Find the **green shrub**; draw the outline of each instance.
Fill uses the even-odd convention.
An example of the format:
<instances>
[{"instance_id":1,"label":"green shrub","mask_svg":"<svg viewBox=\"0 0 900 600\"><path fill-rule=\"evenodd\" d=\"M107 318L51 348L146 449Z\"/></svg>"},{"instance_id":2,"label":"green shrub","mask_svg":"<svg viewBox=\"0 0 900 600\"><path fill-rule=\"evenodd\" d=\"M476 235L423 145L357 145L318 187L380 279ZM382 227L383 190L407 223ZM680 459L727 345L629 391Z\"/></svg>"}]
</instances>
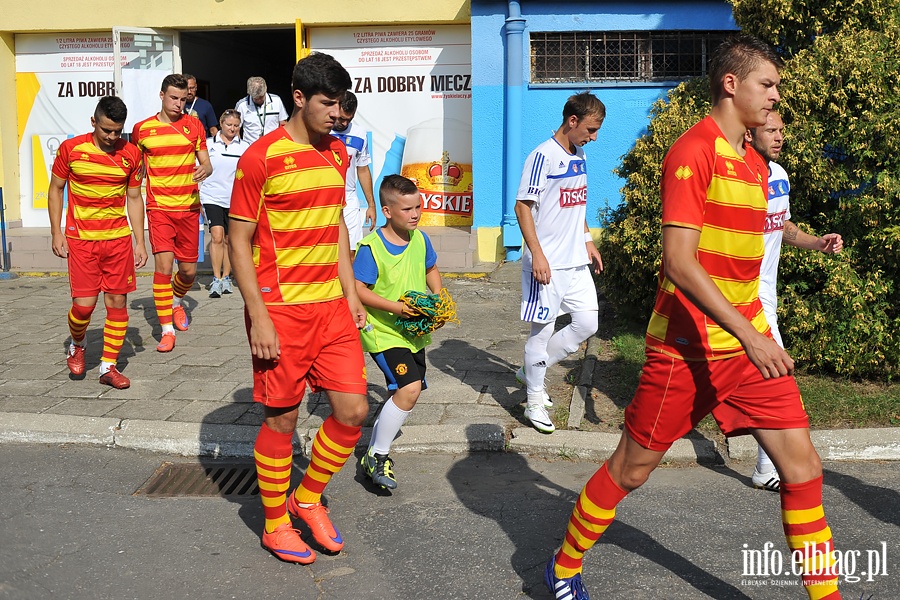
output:
<instances>
[{"instance_id":1,"label":"green shrub","mask_svg":"<svg viewBox=\"0 0 900 600\"><path fill-rule=\"evenodd\" d=\"M846 250L836 257L784 245L779 276L780 326L788 351L810 371L883 380L896 378L900 369L900 203L900 35L897 1L851 0L820 2L796 0L733 0L736 20L748 31L776 45L786 58L778 109L786 124L786 147L779 160L791 177L791 220L812 233L841 232ZM617 173L626 179L621 207L600 212L606 228L600 243L606 269L602 282L606 298L621 315L647 320L653 304L660 251L659 171L666 151L681 134L709 111L707 80L697 79L680 84L652 108L648 131L624 157Z\"/></svg>"}]
</instances>

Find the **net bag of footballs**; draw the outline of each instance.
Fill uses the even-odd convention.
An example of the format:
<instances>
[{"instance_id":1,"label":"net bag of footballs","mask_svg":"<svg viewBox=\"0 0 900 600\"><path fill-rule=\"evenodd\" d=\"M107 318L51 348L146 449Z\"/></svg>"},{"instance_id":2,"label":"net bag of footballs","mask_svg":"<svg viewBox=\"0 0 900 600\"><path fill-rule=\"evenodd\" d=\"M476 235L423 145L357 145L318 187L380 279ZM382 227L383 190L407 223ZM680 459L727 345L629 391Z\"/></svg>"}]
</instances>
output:
<instances>
[{"instance_id":1,"label":"net bag of footballs","mask_svg":"<svg viewBox=\"0 0 900 600\"><path fill-rule=\"evenodd\" d=\"M416 316L405 318L399 316L394 324L402 331L413 338L429 334L449 322L459 323L456 313L456 305L447 289L443 287L438 294L430 294L409 290L399 300L405 304L410 310L416 312Z\"/></svg>"}]
</instances>

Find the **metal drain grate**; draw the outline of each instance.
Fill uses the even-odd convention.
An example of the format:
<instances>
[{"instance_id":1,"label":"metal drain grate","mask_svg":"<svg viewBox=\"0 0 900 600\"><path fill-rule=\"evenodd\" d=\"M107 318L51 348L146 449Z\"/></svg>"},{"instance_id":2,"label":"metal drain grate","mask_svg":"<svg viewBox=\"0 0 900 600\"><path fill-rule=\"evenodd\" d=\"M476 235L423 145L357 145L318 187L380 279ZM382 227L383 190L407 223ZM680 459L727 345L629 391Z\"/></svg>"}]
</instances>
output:
<instances>
[{"instance_id":1,"label":"metal drain grate","mask_svg":"<svg viewBox=\"0 0 900 600\"><path fill-rule=\"evenodd\" d=\"M254 496L259 494L255 465L251 463L219 463L212 465L205 465L193 463L181 463L163 462L155 472L134 494L152 497L214 497Z\"/></svg>"}]
</instances>

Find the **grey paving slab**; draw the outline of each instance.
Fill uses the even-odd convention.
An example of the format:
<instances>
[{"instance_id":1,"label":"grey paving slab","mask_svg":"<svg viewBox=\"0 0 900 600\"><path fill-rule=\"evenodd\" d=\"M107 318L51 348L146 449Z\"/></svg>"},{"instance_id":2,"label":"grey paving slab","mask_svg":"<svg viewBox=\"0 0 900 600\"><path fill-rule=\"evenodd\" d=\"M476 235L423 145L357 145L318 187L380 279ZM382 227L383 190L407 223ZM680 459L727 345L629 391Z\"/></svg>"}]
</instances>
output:
<instances>
[{"instance_id":1,"label":"grey paving slab","mask_svg":"<svg viewBox=\"0 0 900 600\"><path fill-rule=\"evenodd\" d=\"M169 417L168 421L179 422L196 422L222 424L232 423L243 415L250 406L246 403L228 403L199 401L195 400L189 403Z\"/></svg>"},{"instance_id":2,"label":"grey paving slab","mask_svg":"<svg viewBox=\"0 0 900 600\"><path fill-rule=\"evenodd\" d=\"M44 396L20 396L18 397L6 397L0 398L0 413L7 412L30 413L41 413L65 400L60 398L55 398Z\"/></svg>"},{"instance_id":3,"label":"grey paving slab","mask_svg":"<svg viewBox=\"0 0 900 600\"><path fill-rule=\"evenodd\" d=\"M146 400L155 400L165 397L171 389L178 385L178 382L161 379L140 379L134 378L134 374L130 368L122 372L131 378L131 384L129 388L122 390L112 390L109 387L102 397L106 398L107 396L125 400L141 399Z\"/></svg>"},{"instance_id":4,"label":"grey paving slab","mask_svg":"<svg viewBox=\"0 0 900 600\"><path fill-rule=\"evenodd\" d=\"M32 380L59 379L63 378L68 379L69 371L67 367L64 363L56 364L45 364L31 363L19 363L7 365L0 373L0 378L7 380Z\"/></svg>"},{"instance_id":5,"label":"grey paving slab","mask_svg":"<svg viewBox=\"0 0 900 600\"><path fill-rule=\"evenodd\" d=\"M222 381L241 382L247 380L247 373L244 372L238 373L233 370L219 367L182 365L171 374L172 378L184 381Z\"/></svg>"},{"instance_id":6,"label":"grey paving slab","mask_svg":"<svg viewBox=\"0 0 900 600\"><path fill-rule=\"evenodd\" d=\"M218 381L212 380L198 379L180 382L166 394L166 398L177 399L198 399L206 401L219 402L228 402L231 398L231 392L239 385L231 381Z\"/></svg>"},{"instance_id":7,"label":"grey paving slab","mask_svg":"<svg viewBox=\"0 0 900 600\"><path fill-rule=\"evenodd\" d=\"M56 381L7 381L0 385L0 397L5 396L45 395L61 386L64 382Z\"/></svg>"},{"instance_id":8,"label":"grey paving slab","mask_svg":"<svg viewBox=\"0 0 900 600\"><path fill-rule=\"evenodd\" d=\"M445 404L417 404L408 415L406 423L410 425L416 425L439 424L442 422L444 414L447 408Z\"/></svg>"},{"instance_id":9,"label":"grey paving slab","mask_svg":"<svg viewBox=\"0 0 900 600\"><path fill-rule=\"evenodd\" d=\"M95 371L92 373L87 373L84 379L64 381L56 387L48 391L47 394L54 397L71 398L99 398L112 389L99 383L99 373Z\"/></svg>"},{"instance_id":10,"label":"grey paving slab","mask_svg":"<svg viewBox=\"0 0 900 600\"><path fill-rule=\"evenodd\" d=\"M501 406L480 404L470 405L456 405L450 404L445 407L443 417L438 423L445 424L457 424L471 422L480 422L487 418L499 420L509 419L511 415L509 411Z\"/></svg>"},{"instance_id":11,"label":"grey paving slab","mask_svg":"<svg viewBox=\"0 0 900 600\"><path fill-rule=\"evenodd\" d=\"M98 417L105 416L119 406L123 404L123 400L78 399L77 399L67 399L47 409L44 414L71 415L79 416Z\"/></svg>"},{"instance_id":12,"label":"grey paving slab","mask_svg":"<svg viewBox=\"0 0 900 600\"><path fill-rule=\"evenodd\" d=\"M106 414L106 416L122 419L133 419L165 421L171 417L180 410L192 402L188 400L182 400L160 399L151 399L153 400L134 399L128 400Z\"/></svg>"}]
</instances>

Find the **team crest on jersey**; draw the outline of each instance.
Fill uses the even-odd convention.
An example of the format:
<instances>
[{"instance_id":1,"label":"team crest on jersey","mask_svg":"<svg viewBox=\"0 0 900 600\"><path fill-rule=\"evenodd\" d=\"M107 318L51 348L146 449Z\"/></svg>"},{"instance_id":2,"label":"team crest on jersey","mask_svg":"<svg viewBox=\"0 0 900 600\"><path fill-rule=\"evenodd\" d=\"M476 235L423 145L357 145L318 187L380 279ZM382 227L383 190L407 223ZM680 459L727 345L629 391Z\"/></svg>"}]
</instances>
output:
<instances>
[{"instance_id":1,"label":"team crest on jersey","mask_svg":"<svg viewBox=\"0 0 900 600\"><path fill-rule=\"evenodd\" d=\"M190 128L187 126L183 126L183 131L185 135L189 135L191 132Z\"/></svg>"},{"instance_id":2,"label":"team crest on jersey","mask_svg":"<svg viewBox=\"0 0 900 600\"><path fill-rule=\"evenodd\" d=\"M235 174L235 178L236 180L240 180L242 179L244 175L242 170L241 169L237 169Z\"/></svg>"},{"instance_id":3,"label":"team crest on jersey","mask_svg":"<svg viewBox=\"0 0 900 600\"><path fill-rule=\"evenodd\" d=\"M123 167L128 168L130 168L130 162L127 158L123 158L122 161L122 163Z\"/></svg>"},{"instance_id":4,"label":"team crest on jersey","mask_svg":"<svg viewBox=\"0 0 900 600\"><path fill-rule=\"evenodd\" d=\"M333 150L332 151L336 164L339 166L343 165L342 164L342 157L337 151Z\"/></svg>"},{"instance_id":5,"label":"team crest on jersey","mask_svg":"<svg viewBox=\"0 0 900 600\"><path fill-rule=\"evenodd\" d=\"M285 158L284 158L283 162L286 170L295 169L297 168L295 159L293 157L289 156Z\"/></svg>"},{"instance_id":6,"label":"team crest on jersey","mask_svg":"<svg viewBox=\"0 0 900 600\"><path fill-rule=\"evenodd\" d=\"M690 178L693 174L692 170L687 166L680 166L676 169L675 174L676 178L680 180L686 180Z\"/></svg>"},{"instance_id":7,"label":"team crest on jersey","mask_svg":"<svg viewBox=\"0 0 900 600\"><path fill-rule=\"evenodd\" d=\"M398 375L404 375L408 372L408 368L406 364L405 363L401 363L396 366L395 371Z\"/></svg>"}]
</instances>

